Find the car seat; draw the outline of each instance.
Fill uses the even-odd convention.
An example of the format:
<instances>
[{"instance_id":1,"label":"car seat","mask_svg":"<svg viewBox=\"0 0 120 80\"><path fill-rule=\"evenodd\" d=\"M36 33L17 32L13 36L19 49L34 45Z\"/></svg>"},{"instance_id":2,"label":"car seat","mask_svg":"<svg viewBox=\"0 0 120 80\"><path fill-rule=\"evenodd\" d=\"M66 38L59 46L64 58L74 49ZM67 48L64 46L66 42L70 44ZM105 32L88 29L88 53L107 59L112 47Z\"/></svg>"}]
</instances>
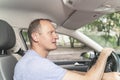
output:
<instances>
[{"instance_id":1,"label":"car seat","mask_svg":"<svg viewBox=\"0 0 120 80\"><path fill-rule=\"evenodd\" d=\"M2 20L0 20L0 80L13 80L14 70L14 68L18 60L17 60L15 56L11 55L14 54L9 51L8 50L14 46L16 42L15 34L13 29L12 28L6 21Z\"/></svg>"}]
</instances>

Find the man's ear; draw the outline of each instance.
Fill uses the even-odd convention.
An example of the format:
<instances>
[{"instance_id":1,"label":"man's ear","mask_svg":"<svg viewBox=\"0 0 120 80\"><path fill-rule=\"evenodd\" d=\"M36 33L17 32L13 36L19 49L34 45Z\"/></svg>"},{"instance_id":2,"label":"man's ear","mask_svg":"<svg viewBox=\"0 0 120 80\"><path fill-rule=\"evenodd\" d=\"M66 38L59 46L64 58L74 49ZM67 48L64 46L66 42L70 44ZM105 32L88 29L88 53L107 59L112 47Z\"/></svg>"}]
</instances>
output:
<instances>
[{"instance_id":1,"label":"man's ear","mask_svg":"<svg viewBox=\"0 0 120 80\"><path fill-rule=\"evenodd\" d=\"M35 42L39 41L39 33L35 32L34 31L31 35L34 42L35 40Z\"/></svg>"}]
</instances>

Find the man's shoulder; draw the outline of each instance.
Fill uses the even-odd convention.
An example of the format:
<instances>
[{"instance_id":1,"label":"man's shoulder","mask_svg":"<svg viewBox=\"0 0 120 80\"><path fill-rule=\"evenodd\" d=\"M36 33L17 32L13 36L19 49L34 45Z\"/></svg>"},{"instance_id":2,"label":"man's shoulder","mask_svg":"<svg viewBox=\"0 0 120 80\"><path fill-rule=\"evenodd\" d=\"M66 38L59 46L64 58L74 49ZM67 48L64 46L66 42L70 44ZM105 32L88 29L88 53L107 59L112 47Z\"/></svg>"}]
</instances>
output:
<instances>
[{"instance_id":1,"label":"man's shoulder","mask_svg":"<svg viewBox=\"0 0 120 80\"><path fill-rule=\"evenodd\" d=\"M31 66L35 65L40 66L38 65L43 66L47 66L48 65L55 64L53 62L47 59L42 57L38 54L32 50L27 50L29 51L25 52L25 55L18 61L17 65L21 66L24 65L29 66L27 65Z\"/></svg>"}]
</instances>

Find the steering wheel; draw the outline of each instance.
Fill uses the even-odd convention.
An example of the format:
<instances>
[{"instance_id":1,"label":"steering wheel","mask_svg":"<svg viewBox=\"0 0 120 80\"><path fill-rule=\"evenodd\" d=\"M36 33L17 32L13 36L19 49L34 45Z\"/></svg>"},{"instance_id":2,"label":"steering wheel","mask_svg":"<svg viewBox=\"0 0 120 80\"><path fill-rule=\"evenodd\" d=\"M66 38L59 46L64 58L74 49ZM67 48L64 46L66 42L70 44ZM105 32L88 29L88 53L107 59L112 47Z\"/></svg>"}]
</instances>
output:
<instances>
[{"instance_id":1,"label":"steering wheel","mask_svg":"<svg viewBox=\"0 0 120 80\"><path fill-rule=\"evenodd\" d=\"M120 62L119 56L115 53L113 52L108 58L106 65L105 72L119 72L120 70L120 65L119 60Z\"/></svg>"},{"instance_id":2,"label":"steering wheel","mask_svg":"<svg viewBox=\"0 0 120 80\"><path fill-rule=\"evenodd\" d=\"M112 52L112 53L108 58L106 65L105 72L119 72L120 70L120 58L119 60L120 57L114 52ZM92 60L88 68L88 71L92 66L93 65L94 65L96 61L97 60L99 55L96 55Z\"/></svg>"}]
</instances>

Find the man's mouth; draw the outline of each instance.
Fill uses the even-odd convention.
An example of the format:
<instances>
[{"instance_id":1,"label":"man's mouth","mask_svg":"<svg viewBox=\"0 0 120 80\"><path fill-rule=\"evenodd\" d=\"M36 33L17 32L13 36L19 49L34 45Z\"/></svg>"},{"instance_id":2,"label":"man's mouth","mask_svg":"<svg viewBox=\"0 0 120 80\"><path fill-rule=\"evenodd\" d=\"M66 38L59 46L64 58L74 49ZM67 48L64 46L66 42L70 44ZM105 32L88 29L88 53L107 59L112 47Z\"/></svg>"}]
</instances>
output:
<instances>
[{"instance_id":1,"label":"man's mouth","mask_svg":"<svg viewBox=\"0 0 120 80\"><path fill-rule=\"evenodd\" d=\"M57 43L55 42L51 42L55 44Z\"/></svg>"}]
</instances>

